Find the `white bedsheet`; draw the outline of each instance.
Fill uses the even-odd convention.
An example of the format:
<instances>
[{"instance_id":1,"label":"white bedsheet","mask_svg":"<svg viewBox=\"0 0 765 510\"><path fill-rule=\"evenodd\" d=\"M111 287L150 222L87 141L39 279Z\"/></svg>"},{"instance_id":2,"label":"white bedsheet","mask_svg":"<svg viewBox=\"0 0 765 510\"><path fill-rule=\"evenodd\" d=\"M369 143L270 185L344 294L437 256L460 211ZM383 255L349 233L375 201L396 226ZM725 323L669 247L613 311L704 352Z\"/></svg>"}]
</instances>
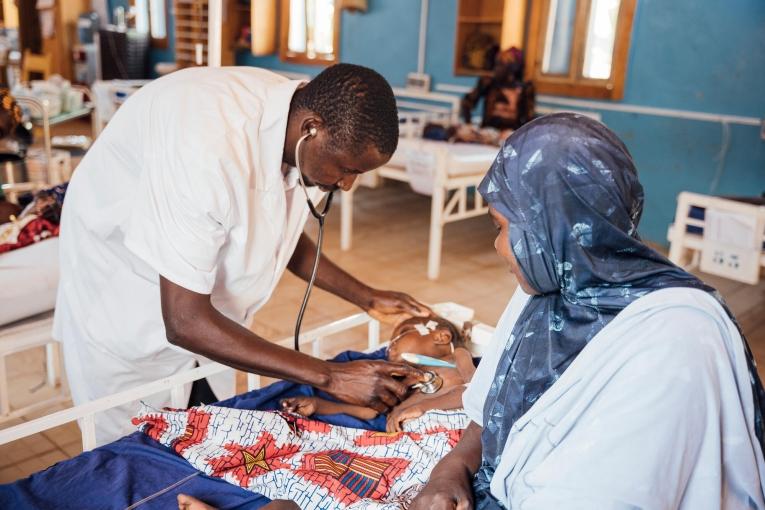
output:
<instances>
[{"instance_id":1,"label":"white bedsheet","mask_svg":"<svg viewBox=\"0 0 765 510\"><path fill-rule=\"evenodd\" d=\"M0 326L53 309L55 304L59 274L58 246L59 242L58 238L52 238L35 244L0 255Z\"/></svg>"},{"instance_id":2,"label":"white bedsheet","mask_svg":"<svg viewBox=\"0 0 765 510\"><path fill-rule=\"evenodd\" d=\"M413 153L420 153L434 157L436 148L441 146L446 147L453 164L448 165L447 172L449 176L458 176L478 174L485 174L493 162L500 148L495 146L478 144L462 143L450 143L441 141L421 139L417 138L413 139L401 138L397 148L387 165L405 168Z\"/></svg>"}]
</instances>

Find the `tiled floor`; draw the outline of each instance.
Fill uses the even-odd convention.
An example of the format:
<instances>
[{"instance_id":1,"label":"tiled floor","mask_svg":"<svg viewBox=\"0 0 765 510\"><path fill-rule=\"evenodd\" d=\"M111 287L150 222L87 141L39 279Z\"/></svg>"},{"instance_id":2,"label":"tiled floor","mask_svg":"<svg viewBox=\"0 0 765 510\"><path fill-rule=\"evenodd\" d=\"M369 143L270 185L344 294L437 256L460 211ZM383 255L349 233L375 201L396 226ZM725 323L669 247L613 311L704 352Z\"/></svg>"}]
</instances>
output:
<instances>
[{"instance_id":1,"label":"tiled floor","mask_svg":"<svg viewBox=\"0 0 765 510\"><path fill-rule=\"evenodd\" d=\"M349 252L339 251L339 207L335 207L328 221L324 253L342 267L372 286L405 291L426 302L455 301L475 309L477 320L492 324L496 322L516 286L516 282L493 251L493 229L486 218L477 218L449 225L445 229L442 271L439 281L431 282L425 278L430 204L429 198L413 194L404 184L389 183L384 188L375 190L361 189L356 197L354 248ZM77 425L71 424L0 448L0 482L11 481L76 454L81 450ZM704 277L722 292L737 315L758 359L765 364L765 284L750 286L712 277ZM283 278L271 300L255 317L252 329L268 339L281 339L291 335L305 283L288 274ZM15 403L31 398L28 389L43 379L43 353L41 349L15 355L9 361L10 389ZM354 306L317 289L314 293L304 323L304 329L345 316L356 311ZM348 348L362 348L365 341L365 330L361 328L339 338L326 342L322 354L326 356ZM21 422L16 420L0 425L4 427ZM311 221L309 231L315 236L315 227ZM384 327L383 337L389 332ZM240 377L240 388L245 388Z\"/></svg>"}]
</instances>

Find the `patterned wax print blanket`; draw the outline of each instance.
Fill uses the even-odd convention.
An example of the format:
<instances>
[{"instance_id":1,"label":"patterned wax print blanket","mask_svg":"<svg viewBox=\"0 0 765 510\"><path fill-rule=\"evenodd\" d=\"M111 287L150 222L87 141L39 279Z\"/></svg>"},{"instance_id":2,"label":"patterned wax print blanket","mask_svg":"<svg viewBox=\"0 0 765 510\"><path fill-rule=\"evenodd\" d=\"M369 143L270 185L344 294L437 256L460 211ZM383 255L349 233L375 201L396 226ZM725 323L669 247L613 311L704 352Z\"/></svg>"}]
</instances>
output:
<instances>
[{"instance_id":1,"label":"patterned wax print blanket","mask_svg":"<svg viewBox=\"0 0 765 510\"><path fill-rule=\"evenodd\" d=\"M262 411L205 406L195 407L185 410L156 410L145 405L133 422L144 433L183 456L192 466L210 476L217 477L272 499L294 500L303 509L364 509L387 510L406 508L428 479L437 462L456 445L469 421L463 411L429 411L419 418L405 423L405 432L389 433L337 426L278 411Z\"/></svg>"}]
</instances>

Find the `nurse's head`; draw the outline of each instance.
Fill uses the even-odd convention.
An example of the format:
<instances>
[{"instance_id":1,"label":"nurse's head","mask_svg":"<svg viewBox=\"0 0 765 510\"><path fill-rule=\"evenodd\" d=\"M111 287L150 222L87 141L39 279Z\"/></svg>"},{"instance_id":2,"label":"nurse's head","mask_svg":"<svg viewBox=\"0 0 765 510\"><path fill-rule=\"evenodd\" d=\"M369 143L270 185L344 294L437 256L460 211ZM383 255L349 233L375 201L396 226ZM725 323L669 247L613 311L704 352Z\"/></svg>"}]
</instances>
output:
<instances>
[{"instance_id":1,"label":"nurse's head","mask_svg":"<svg viewBox=\"0 0 765 510\"><path fill-rule=\"evenodd\" d=\"M343 189L348 191L358 175L383 165L388 161L395 150L398 142L398 117L396 103L391 87L381 75L371 69L351 64L338 64L327 68L311 81L296 91L291 101L283 159L288 164L295 166L294 150L298 140L315 129L315 135L308 137L300 147L300 160L301 170L307 185L317 185L325 190Z\"/></svg>"},{"instance_id":2,"label":"nurse's head","mask_svg":"<svg viewBox=\"0 0 765 510\"><path fill-rule=\"evenodd\" d=\"M602 124L584 116L566 113L545 116L526 124L509 136L478 190L490 206L490 215L498 231L495 247L499 255L506 260L524 290L531 294L561 293L576 301L600 288L617 284L639 270L641 258L655 256L640 241L637 230L643 204L643 190L630 154L619 138Z\"/></svg>"}]
</instances>

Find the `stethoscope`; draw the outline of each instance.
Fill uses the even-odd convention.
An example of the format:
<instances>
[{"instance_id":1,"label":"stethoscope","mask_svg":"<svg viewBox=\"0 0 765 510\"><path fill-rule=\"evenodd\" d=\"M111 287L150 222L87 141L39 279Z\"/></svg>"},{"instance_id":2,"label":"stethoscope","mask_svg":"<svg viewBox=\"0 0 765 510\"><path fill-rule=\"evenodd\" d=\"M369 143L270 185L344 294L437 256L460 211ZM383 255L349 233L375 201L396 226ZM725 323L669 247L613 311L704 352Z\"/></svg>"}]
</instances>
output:
<instances>
[{"instance_id":1,"label":"stethoscope","mask_svg":"<svg viewBox=\"0 0 765 510\"><path fill-rule=\"evenodd\" d=\"M319 227L319 232L316 247L316 252L311 276L308 283L296 321L294 337L294 347L296 351L300 351L299 342L300 332L304 315L316 277L322 249L324 226L324 221L329 211L333 196L332 190L328 194L323 208L320 213L317 208L308 195L307 188L304 181L300 165L299 152L300 147L304 140L317 134L317 128L311 128L308 134L302 136L296 144L295 151L295 162L300 185L304 192L309 209L312 215L317 219Z\"/></svg>"},{"instance_id":2,"label":"stethoscope","mask_svg":"<svg viewBox=\"0 0 765 510\"><path fill-rule=\"evenodd\" d=\"M317 219L319 226L319 232L316 245L317 247L311 276L308 283L296 321L294 336L294 347L296 351L300 350L299 344L300 332L304 315L316 277L322 249L324 226L324 222L330 208L334 192L329 192L321 213L310 198L303 177L300 164L299 149L304 140L317 134L316 128L311 128L308 134L302 136L295 145L295 162L300 185L305 195L308 206L312 215ZM421 393L430 394L436 393L443 386L443 379L433 371L424 371L427 376L426 380L411 386L412 389L420 389Z\"/></svg>"}]
</instances>

